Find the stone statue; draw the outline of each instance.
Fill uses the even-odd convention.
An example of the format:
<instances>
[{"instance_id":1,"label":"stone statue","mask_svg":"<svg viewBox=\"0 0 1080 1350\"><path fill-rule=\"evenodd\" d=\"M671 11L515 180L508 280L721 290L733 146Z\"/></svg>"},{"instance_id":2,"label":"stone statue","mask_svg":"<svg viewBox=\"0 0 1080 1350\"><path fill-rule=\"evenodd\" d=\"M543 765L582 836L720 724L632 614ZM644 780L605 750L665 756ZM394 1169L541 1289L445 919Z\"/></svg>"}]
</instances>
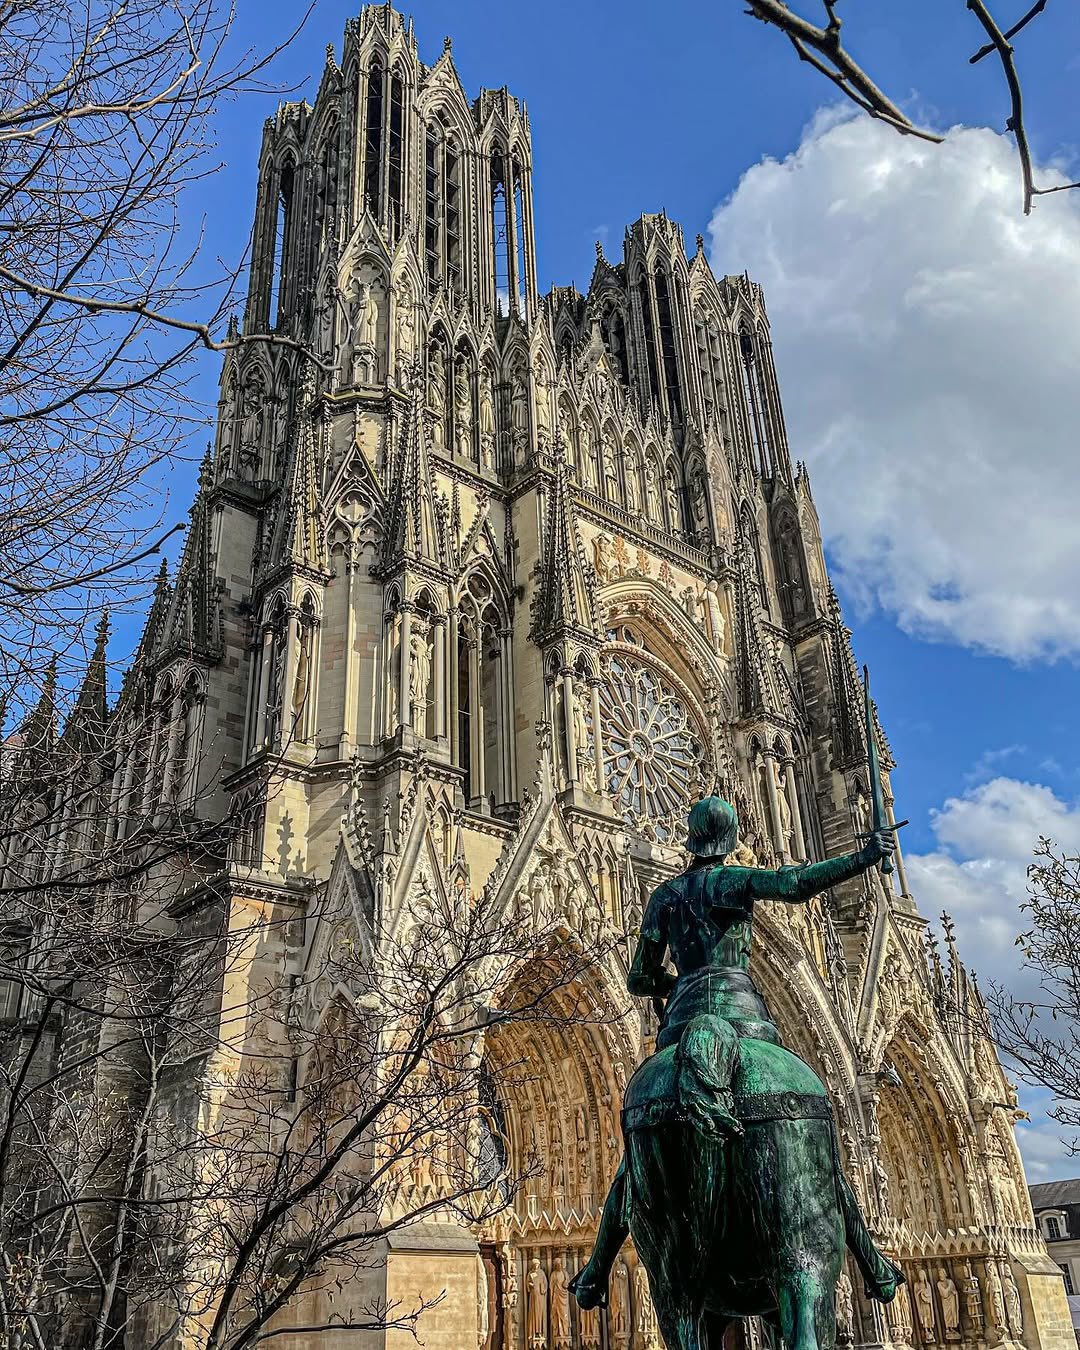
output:
<instances>
[{"instance_id":1,"label":"stone statue","mask_svg":"<svg viewBox=\"0 0 1080 1350\"><path fill-rule=\"evenodd\" d=\"M466 458L472 458L472 393L468 366L460 360L456 363L454 378L454 402L456 445L457 453Z\"/></svg>"},{"instance_id":2,"label":"stone statue","mask_svg":"<svg viewBox=\"0 0 1080 1350\"><path fill-rule=\"evenodd\" d=\"M585 698L576 681L573 686L572 709L572 725L575 744L579 758L588 752L590 741L588 726L585 709Z\"/></svg>"},{"instance_id":3,"label":"stone statue","mask_svg":"<svg viewBox=\"0 0 1080 1350\"><path fill-rule=\"evenodd\" d=\"M986 1271L990 1301L991 1317L998 1339L1002 1339L1008 1334L1008 1324L1001 1278L995 1261L991 1258L986 1261Z\"/></svg>"},{"instance_id":4,"label":"stone statue","mask_svg":"<svg viewBox=\"0 0 1080 1350\"><path fill-rule=\"evenodd\" d=\"M265 392L262 380L256 370L246 381L243 390L243 399L240 444L236 474L238 478L249 481L257 477L264 444L266 419L265 408Z\"/></svg>"},{"instance_id":5,"label":"stone statue","mask_svg":"<svg viewBox=\"0 0 1080 1350\"><path fill-rule=\"evenodd\" d=\"M395 330L395 350L399 381L413 352L414 334L414 310L412 293L407 286L402 285L396 293Z\"/></svg>"},{"instance_id":6,"label":"stone statue","mask_svg":"<svg viewBox=\"0 0 1080 1350\"><path fill-rule=\"evenodd\" d=\"M943 1328L946 1340L958 1340L960 1336L960 1305L959 1292L955 1283L944 1267L938 1267L936 1286L938 1293L938 1301L941 1309Z\"/></svg>"},{"instance_id":7,"label":"stone statue","mask_svg":"<svg viewBox=\"0 0 1080 1350\"><path fill-rule=\"evenodd\" d=\"M437 450L445 446L446 385L445 362L441 348L435 347L431 352L429 362L428 406L433 418L432 427L432 444Z\"/></svg>"},{"instance_id":8,"label":"stone statue","mask_svg":"<svg viewBox=\"0 0 1080 1350\"><path fill-rule=\"evenodd\" d=\"M548 1317L547 1302L548 1280L541 1267L539 1257L533 1256L526 1279L526 1297L527 1323L526 1338L528 1350L548 1350Z\"/></svg>"},{"instance_id":9,"label":"stone statue","mask_svg":"<svg viewBox=\"0 0 1080 1350\"><path fill-rule=\"evenodd\" d=\"M1004 1276L1004 1292L1009 1325L1015 1339L1020 1340L1023 1334L1023 1314L1020 1293L1011 1266L1008 1262L1003 1262Z\"/></svg>"},{"instance_id":10,"label":"stone statue","mask_svg":"<svg viewBox=\"0 0 1080 1350\"><path fill-rule=\"evenodd\" d=\"M611 1325L615 1326L618 1255L629 1233L649 1276L660 1331L669 1350L700 1350L701 1338L718 1344L730 1319L780 1309L780 1332L788 1345L802 1344L804 1319L831 1318L846 1242L870 1296L887 1304L903 1281L903 1273L876 1248L836 1157L829 1095L819 1077L786 1047L749 973L753 909L760 898L803 903L843 880L856 877L890 856L896 846L891 829L877 828L858 852L797 868L744 868L723 861L738 845L736 810L716 796L698 802L689 815L688 870L654 890L643 917L627 986L632 995L651 998L661 1015L655 1053L639 1067L623 1093L622 1116L625 1153L605 1203L593 1252L570 1286L582 1308L603 1303L614 1266ZM769 1230L756 1230L743 1220L747 1204L775 1217Z\"/></svg>"},{"instance_id":11,"label":"stone statue","mask_svg":"<svg viewBox=\"0 0 1080 1350\"><path fill-rule=\"evenodd\" d=\"M490 469L494 463L494 451L496 430L491 372L485 368L481 374L480 385L479 426L482 466Z\"/></svg>"},{"instance_id":12,"label":"stone statue","mask_svg":"<svg viewBox=\"0 0 1080 1350\"><path fill-rule=\"evenodd\" d=\"M843 1345L852 1345L854 1340L854 1309L852 1284L846 1270L841 1270L836 1289L836 1321L838 1342Z\"/></svg>"},{"instance_id":13,"label":"stone statue","mask_svg":"<svg viewBox=\"0 0 1080 1350\"><path fill-rule=\"evenodd\" d=\"M921 1338L924 1344L933 1344L936 1338L936 1318L932 1288L928 1279L925 1267L920 1266L918 1275L912 1287L916 1313L921 1333Z\"/></svg>"},{"instance_id":14,"label":"stone statue","mask_svg":"<svg viewBox=\"0 0 1080 1350\"><path fill-rule=\"evenodd\" d=\"M708 583L706 591L706 600L712 633L712 639L714 650L721 655L725 653L726 621L719 600L717 583L713 581Z\"/></svg>"},{"instance_id":15,"label":"stone statue","mask_svg":"<svg viewBox=\"0 0 1080 1350\"><path fill-rule=\"evenodd\" d=\"M645 476L647 511L650 520L658 524L663 523L663 509L661 503L656 467L651 459L646 459Z\"/></svg>"},{"instance_id":16,"label":"stone statue","mask_svg":"<svg viewBox=\"0 0 1080 1350\"><path fill-rule=\"evenodd\" d=\"M415 632L410 641L411 666L409 686L414 725L418 731L423 732L423 721L427 706L431 661L431 651L429 643L425 635Z\"/></svg>"},{"instance_id":17,"label":"stone statue","mask_svg":"<svg viewBox=\"0 0 1080 1350\"><path fill-rule=\"evenodd\" d=\"M976 1338L981 1339L985 1322L985 1317L979 1280L969 1259L964 1265L963 1286L965 1309L969 1323Z\"/></svg>"},{"instance_id":18,"label":"stone statue","mask_svg":"<svg viewBox=\"0 0 1080 1350\"><path fill-rule=\"evenodd\" d=\"M792 857L793 822L791 809L788 797L787 766L781 766L778 771L777 778L777 800L779 816L779 827L784 850L788 857Z\"/></svg>"},{"instance_id":19,"label":"stone statue","mask_svg":"<svg viewBox=\"0 0 1080 1350\"><path fill-rule=\"evenodd\" d=\"M638 1342L642 1350L654 1350L658 1345L658 1328L646 1268L639 1262L634 1273L634 1296L635 1320Z\"/></svg>"},{"instance_id":20,"label":"stone statue","mask_svg":"<svg viewBox=\"0 0 1080 1350\"><path fill-rule=\"evenodd\" d=\"M579 1309L578 1320L579 1343L582 1350L600 1350L600 1318L598 1309Z\"/></svg>"},{"instance_id":21,"label":"stone statue","mask_svg":"<svg viewBox=\"0 0 1080 1350\"><path fill-rule=\"evenodd\" d=\"M579 434L582 480L585 487L593 490L596 486L596 470L591 425L587 420L583 420L581 424Z\"/></svg>"},{"instance_id":22,"label":"stone statue","mask_svg":"<svg viewBox=\"0 0 1080 1350\"><path fill-rule=\"evenodd\" d=\"M593 544L593 562L598 581L602 584L606 584L611 578L611 567L609 549L611 541L607 535L601 532L594 537Z\"/></svg>"},{"instance_id":23,"label":"stone statue","mask_svg":"<svg viewBox=\"0 0 1080 1350\"><path fill-rule=\"evenodd\" d=\"M527 389L524 381L519 374L514 378L511 396L511 415L512 439L515 451L515 460L518 461L523 456L529 440L529 422Z\"/></svg>"},{"instance_id":24,"label":"stone statue","mask_svg":"<svg viewBox=\"0 0 1080 1350\"><path fill-rule=\"evenodd\" d=\"M377 297L371 283L354 281L349 289L350 309L350 351L352 384L369 384L375 381L377 369L377 357L376 348L380 310Z\"/></svg>"},{"instance_id":25,"label":"stone statue","mask_svg":"<svg viewBox=\"0 0 1080 1350\"><path fill-rule=\"evenodd\" d=\"M626 468L626 503L629 510L635 513L639 512L641 508L641 498L638 466L635 460L629 459Z\"/></svg>"},{"instance_id":26,"label":"stone statue","mask_svg":"<svg viewBox=\"0 0 1080 1350\"><path fill-rule=\"evenodd\" d=\"M621 1348L628 1343L631 1331L629 1301L629 1279L627 1266L623 1260L619 1258L613 1272L609 1312L609 1327L616 1344Z\"/></svg>"},{"instance_id":27,"label":"stone statue","mask_svg":"<svg viewBox=\"0 0 1080 1350\"><path fill-rule=\"evenodd\" d=\"M564 1257L561 1255L556 1258L550 1280L550 1345L556 1350L570 1350L572 1343L572 1337L567 1276Z\"/></svg>"}]
</instances>

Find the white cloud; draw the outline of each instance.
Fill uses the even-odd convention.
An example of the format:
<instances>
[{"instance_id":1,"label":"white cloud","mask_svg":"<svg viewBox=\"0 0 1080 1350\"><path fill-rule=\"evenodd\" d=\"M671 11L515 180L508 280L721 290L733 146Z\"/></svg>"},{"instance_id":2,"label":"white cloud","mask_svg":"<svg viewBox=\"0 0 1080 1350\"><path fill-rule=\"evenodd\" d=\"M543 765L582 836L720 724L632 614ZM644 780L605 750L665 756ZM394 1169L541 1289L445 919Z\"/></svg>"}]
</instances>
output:
<instances>
[{"instance_id":1,"label":"white cloud","mask_svg":"<svg viewBox=\"0 0 1080 1350\"><path fill-rule=\"evenodd\" d=\"M712 259L717 272L748 272L765 287L793 453L809 463L829 548L845 586L862 604L877 602L909 632L1023 659L1080 653L1080 475L1076 470L1076 430L1080 417L1080 193L1044 197L1030 218L1022 217L1016 152L1008 138L986 129L954 129L940 147L897 135L879 123L827 109L808 128L798 149L781 161L766 159L750 169L710 223ZM1051 170L1042 169L1042 182L1064 181Z\"/></svg>"},{"instance_id":2,"label":"white cloud","mask_svg":"<svg viewBox=\"0 0 1080 1350\"><path fill-rule=\"evenodd\" d=\"M1023 969L1014 938L1026 926L1020 907L1027 895L1027 870L1040 834L1052 838L1057 846L1070 852L1080 851L1080 805L1068 805L1046 786L1000 775L946 801L942 808L931 813L937 847L931 853L907 855L905 859L911 889L926 915L938 915L944 910L956 920L961 956L977 971L984 986L995 980L1022 997L1035 991L1035 977ZM1068 1155L1061 1140L1072 1132L1046 1117L1052 1101L1045 1091L1021 1088L1021 1104L1031 1113L1032 1121L1019 1127L1017 1136L1031 1182L1077 1174L1077 1161Z\"/></svg>"}]
</instances>

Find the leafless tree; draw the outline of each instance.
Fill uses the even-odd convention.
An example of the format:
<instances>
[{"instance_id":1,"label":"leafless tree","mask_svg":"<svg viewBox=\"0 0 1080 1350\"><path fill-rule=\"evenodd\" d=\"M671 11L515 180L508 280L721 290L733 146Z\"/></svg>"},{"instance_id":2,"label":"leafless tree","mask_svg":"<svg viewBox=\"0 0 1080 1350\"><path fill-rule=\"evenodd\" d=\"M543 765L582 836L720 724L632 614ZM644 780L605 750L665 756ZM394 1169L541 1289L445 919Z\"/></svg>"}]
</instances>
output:
<instances>
[{"instance_id":1,"label":"leafless tree","mask_svg":"<svg viewBox=\"0 0 1080 1350\"><path fill-rule=\"evenodd\" d=\"M393 853L381 858L361 912L330 884L274 905L259 890L260 862L209 857L211 842L181 810L151 807L143 816L72 810L67 799L61 828L44 828L45 866L7 857L0 964L0 1340L9 1346L165 1349L183 1332L209 1350L244 1350L297 1328L291 1307L302 1293L306 1332L415 1327L440 1292L431 1291L408 1306L389 1306L364 1283L386 1239L405 1224L449 1214L476 1226L510 1206L537 1160L508 1155L482 1049L493 1029L510 1022L594 1021L602 1014L586 991L597 962L612 960L624 942L599 919L572 936L563 917L505 905L496 885L471 895L466 884L433 887L398 908L383 903L377 878L393 871ZM10 768L9 780L41 763L25 745ZM502 1063L500 1076L528 1075L535 1067ZM242 924L232 897L250 886ZM49 867L50 841L63 844Z\"/></svg>"},{"instance_id":2,"label":"leafless tree","mask_svg":"<svg viewBox=\"0 0 1080 1350\"><path fill-rule=\"evenodd\" d=\"M186 218L187 190L215 171L213 122L222 101L265 86L264 74L280 47L264 54L232 51L232 9L226 0L88 0L77 6L47 0L0 0L0 419L0 703L10 707L41 687L50 648L74 660L85 661L81 634L104 600L143 593L153 570L141 565L169 536L163 525L162 470L180 454L203 417L185 390L198 352L239 340L225 330L235 274L200 258L198 220Z\"/></svg>"},{"instance_id":3,"label":"leafless tree","mask_svg":"<svg viewBox=\"0 0 1080 1350\"><path fill-rule=\"evenodd\" d=\"M845 96L866 113L889 124L899 132L938 142L942 136L916 125L844 45L839 0L822 0L824 22L819 24L799 13L782 0L746 0L746 13L780 30L788 39L799 57L832 82ZM963 0L978 33L978 46L970 58L971 65L993 56L999 62L1006 87L1009 112L1004 126L1013 134L1016 143L1022 181L1024 214L1029 214L1037 197L1080 187L1080 181L1047 187L1037 187L1025 120L1024 97L1013 40L1045 12L1049 0L1038 0L1009 26L1004 26L994 13L989 0Z\"/></svg>"},{"instance_id":4,"label":"leafless tree","mask_svg":"<svg viewBox=\"0 0 1080 1350\"><path fill-rule=\"evenodd\" d=\"M1057 850L1050 840L1042 838L1028 872L1028 899L1021 907L1030 926L1016 939L1026 974L1032 978L1038 992L1021 998L1002 985L992 986L987 1002L999 1047L1025 1082L1049 1090L1056 1102L1049 1115L1070 1131L1080 1131L1080 856ZM1080 1152L1080 1142L1075 1135L1067 1144L1073 1154Z\"/></svg>"}]
</instances>

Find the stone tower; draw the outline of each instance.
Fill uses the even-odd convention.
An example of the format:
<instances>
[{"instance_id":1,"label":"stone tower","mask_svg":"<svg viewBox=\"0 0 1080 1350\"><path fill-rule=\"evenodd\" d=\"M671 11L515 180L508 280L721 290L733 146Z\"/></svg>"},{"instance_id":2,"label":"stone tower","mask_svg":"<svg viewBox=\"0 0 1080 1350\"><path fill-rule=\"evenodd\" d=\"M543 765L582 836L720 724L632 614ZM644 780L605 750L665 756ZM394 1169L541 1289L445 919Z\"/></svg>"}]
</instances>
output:
<instances>
[{"instance_id":1,"label":"stone tower","mask_svg":"<svg viewBox=\"0 0 1080 1350\"><path fill-rule=\"evenodd\" d=\"M845 852L869 822L867 752L855 658L825 564L808 474L789 451L763 295L746 275L717 276L666 215L644 215L627 229L617 261L598 250L589 289L537 290L529 115L505 88L466 97L448 43L432 65L421 62L412 28L390 5L371 5L347 24L341 59L330 48L315 102L286 104L264 128L244 340L224 360L216 441L202 471L185 553L173 584L161 584L141 650L161 724L145 773L152 792L222 823L220 870L187 898L239 924L260 903L305 919L312 890L352 886L404 907L420 882L527 891L543 906L573 892L575 911L632 936L648 889L681 864L680 833L690 801L713 788L737 803L745 844L765 866ZM913 1288L944 1270L963 1294L955 1328L939 1293L931 1321L903 1295L886 1315L856 1296L847 1336L866 1345L1071 1344L1059 1279L1034 1228L1003 1077L989 1044L942 1014L948 999L977 1000L951 942L944 963L932 953L901 862L893 885L874 872L804 909L761 906L757 976L788 1041L819 1070L835 1101L843 1161L881 1239L903 1261ZM617 1101L648 1033L645 1025L568 1033L559 1047L518 1044L506 1029L488 1049L511 1154L538 1143L546 1165L511 1215L478 1232L449 1222L385 1257L382 1291L449 1289L422 1332L429 1346L527 1350L521 1297L534 1258L546 1274L586 1252L618 1150ZM628 1251L621 1314L572 1323L575 1350L654 1346ZM525 1054L546 1063L547 1082L500 1088L498 1063ZM302 941L257 958L300 975L323 936L305 929ZM488 1293L474 1292L479 1254Z\"/></svg>"}]
</instances>

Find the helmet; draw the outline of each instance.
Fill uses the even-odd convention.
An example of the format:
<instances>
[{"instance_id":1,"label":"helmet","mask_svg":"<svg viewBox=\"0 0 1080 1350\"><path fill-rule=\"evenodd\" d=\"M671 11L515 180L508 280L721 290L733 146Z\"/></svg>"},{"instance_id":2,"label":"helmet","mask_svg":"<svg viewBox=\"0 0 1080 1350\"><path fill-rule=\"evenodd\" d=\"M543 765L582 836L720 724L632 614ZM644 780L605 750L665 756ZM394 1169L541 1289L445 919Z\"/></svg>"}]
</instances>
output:
<instances>
[{"instance_id":1,"label":"helmet","mask_svg":"<svg viewBox=\"0 0 1080 1350\"><path fill-rule=\"evenodd\" d=\"M701 857L724 857L736 847L738 835L738 819L735 809L720 797L708 796L696 803L689 813L686 847L689 852Z\"/></svg>"}]
</instances>

